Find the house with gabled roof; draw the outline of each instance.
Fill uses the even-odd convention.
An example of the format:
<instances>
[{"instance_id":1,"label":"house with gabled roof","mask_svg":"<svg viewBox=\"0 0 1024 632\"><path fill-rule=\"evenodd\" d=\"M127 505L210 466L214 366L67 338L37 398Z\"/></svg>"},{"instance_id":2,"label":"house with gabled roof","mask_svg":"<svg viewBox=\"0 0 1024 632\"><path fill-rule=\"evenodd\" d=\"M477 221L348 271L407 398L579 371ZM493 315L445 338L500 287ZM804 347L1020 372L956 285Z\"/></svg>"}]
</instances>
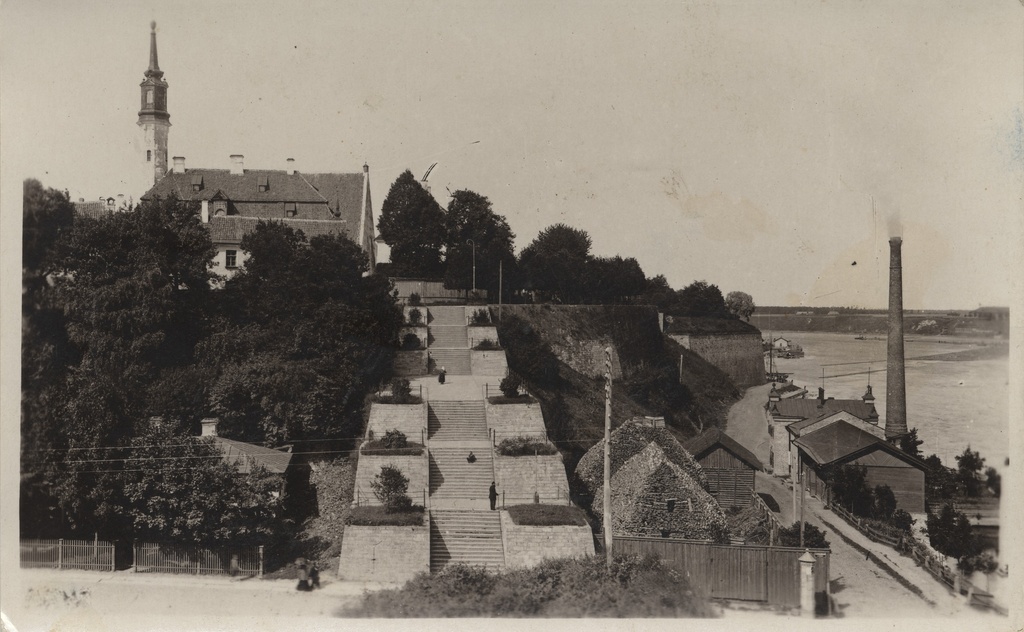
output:
<instances>
[{"instance_id":1,"label":"house with gabled roof","mask_svg":"<svg viewBox=\"0 0 1024 632\"><path fill-rule=\"evenodd\" d=\"M708 482L708 490L722 507L747 506L752 502L755 485L755 472L763 470L763 466L757 457L749 450L720 430L713 427L684 443L683 447L689 452L702 468Z\"/></svg>"},{"instance_id":2,"label":"house with gabled roof","mask_svg":"<svg viewBox=\"0 0 1024 632\"><path fill-rule=\"evenodd\" d=\"M363 164L361 172L303 173L296 169L294 159L287 159L285 169L245 169L243 155L235 154L230 157L230 168L186 168L184 156L173 156L173 167L167 165L170 119L167 103L168 84L158 62L155 23L151 23L149 66L141 84L141 107L137 124L142 130L146 169L152 179L152 185L141 199L145 201L174 197L184 202L198 203L202 223L208 226L217 251L213 271L228 277L244 264L246 256L240 247L242 237L253 229L260 220L280 222L301 231L308 238L320 235L344 235L361 247L367 256L371 273L376 265L376 245L368 166Z\"/></svg>"},{"instance_id":3,"label":"house with gabled roof","mask_svg":"<svg viewBox=\"0 0 1024 632\"><path fill-rule=\"evenodd\" d=\"M819 388L818 399L798 398L783 398L774 385L769 392L769 400L764 406L770 441L769 467L775 476L788 477L794 464L791 436L787 429L791 424L823 420L838 413L846 413L845 419L855 418L877 427L879 419L870 385L861 399L844 399L826 398L824 388Z\"/></svg>"},{"instance_id":4,"label":"house with gabled roof","mask_svg":"<svg viewBox=\"0 0 1024 632\"><path fill-rule=\"evenodd\" d=\"M872 488L886 484L894 492L899 508L913 514L925 513L925 474L927 467L923 461L904 452L884 439L884 430L881 438L845 420L842 420L804 435L793 441L798 453L796 467L800 468L809 493L823 500L826 504L830 502L829 473L839 467L850 466L864 467L867 485Z\"/></svg>"}]
</instances>

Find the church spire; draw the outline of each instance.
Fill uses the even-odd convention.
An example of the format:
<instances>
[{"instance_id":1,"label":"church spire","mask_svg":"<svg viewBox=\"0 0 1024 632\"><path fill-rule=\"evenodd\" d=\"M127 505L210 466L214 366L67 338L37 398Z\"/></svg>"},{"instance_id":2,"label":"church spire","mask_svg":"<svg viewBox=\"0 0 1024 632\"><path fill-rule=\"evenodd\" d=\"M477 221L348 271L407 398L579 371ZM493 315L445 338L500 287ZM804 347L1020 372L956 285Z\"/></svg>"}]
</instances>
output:
<instances>
[{"instance_id":1,"label":"church spire","mask_svg":"<svg viewBox=\"0 0 1024 632\"><path fill-rule=\"evenodd\" d=\"M152 20L151 25L150 58L149 67L145 74L146 77L154 77L157 79L161 79L164 73L159 69L157 48L155 28L156 28L156 22Z\"/></svg>"}]
</instances>

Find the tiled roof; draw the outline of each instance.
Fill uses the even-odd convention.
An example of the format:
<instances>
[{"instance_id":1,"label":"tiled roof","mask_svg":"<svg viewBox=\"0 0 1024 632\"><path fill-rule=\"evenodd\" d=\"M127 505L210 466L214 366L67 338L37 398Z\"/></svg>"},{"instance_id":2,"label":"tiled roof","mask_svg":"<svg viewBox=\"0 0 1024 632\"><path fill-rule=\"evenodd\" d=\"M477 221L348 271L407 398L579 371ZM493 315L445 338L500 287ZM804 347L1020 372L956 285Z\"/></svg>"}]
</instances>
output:
<instances>
[{"instance_id":1,"label":"tiled roof","mask_svg":"<svg viewBox=\"0 0 1024 632\"><path fill-rule=\"evenodd\" d=\"M210 218L208 226L211 234L211 240L215 243L239 244L244 235L253 231L259 221L276 221L303 232L307 239L321 235L338 234L352 237L352 231L349 222L338 220L313 220L284 218L268 220L263 220L259 218L236 216L216 216Z\"/></svg>"},{"instance_id":2,"label":"tiled roof","mask_svg":"<svg viewBox=\"0 0 1024 632\"><path fill-rule=\"evenodd\" d=\"M878 443L885 443L884 441L844 421L840 421L798 439L793 443L798 446L819 465L825 465L843 458L865 447Z\"/></svg>"},{"instance_id":3,"label":"tiled roof","mask_svg":"<svg viewBox=\"0 0 1024 632\"><path fill-rule=\"evenodd\" d=\"M856 459L875 450L881 450L921 470L926 470L927 466L923 461L904 452L891 444L844 421L840 421L820 430L812 432L794 441L794 443L820 466L842 460L847 461Z\"/></svg>"},{"instance_id":4,"label":"tiled roof","mask_svg":"<svg viewBox=\"0 0 1024 632\"><path fill-rule=\"evenodd\" d=\"M273 474L283 474L287 469L292 457L291 453L233 440L217 436L212 436L215 445L220 448L223 454L224 461L235 466L239 474L248 474L254 465L261 465Z\"/></svg>"},{"instance_id":5,"label":"tiled roof","mask_svg":"<svg viewBox=\"0 0 1024 632\"><path fill-rule=\"evenodd\" d=\"M241 175L232 175L229 170L215 169L188 169L183 173L169 172L143 196L144 200L176 194L182 200L211 200L218 194L236 204L241 215L267 217L267 213L248 213L243 210L253 204L293 202L304 204L325 204L333 215L358 227L363 213L362 199L365 177L365 173L326 173L308 174L297 172L291 175L282 170L244 170ZM197 192L192 189L197 177L202 177L202 189ZM259 191L259 184L265 179L267 190ZM284 211L282 207L278 216L284 218ZM267 206L258 208L268 209L273 207Z\"/></svg>"},{"instance_id":6,"label":"tiled roof","mask_svg":"<svg viewBox=\"0 0 1024 632\"><path fill-rule=\"evenodd\" d=\"M763 466L754 454L735 440L724 433L719 429L713 427L686 442L683 447L698 461L707 453L720 446L733 454L739 459L756 470L764 470Z\"/></svg>"},{"instance_id":7,"label":"tiled roof","mask_svg":"<svg viewBox=\"0 0 1024 632\"><path fill-rule=\"evenodd\" d=\"M104 202L98 201L91 201L87 202L74 202L74 208L76 213L82 216L98 219L112 213L115 210Z\"/></svg>"},{"instance_id":8,"label":"tiled roof","mask_svg":"<svg viewBox=\"0 0 1024 632\"><path fill-rule=\"evenodd\" d=\"M844 399L826 399L819 408L819 399L791 398L772 403L771 412L776 416L801 419L818 419L842 411L847 412L859 418L866 420L877 416L877 412L872 404L859 399L848 400Z\"/></svg>"}]
</instances>

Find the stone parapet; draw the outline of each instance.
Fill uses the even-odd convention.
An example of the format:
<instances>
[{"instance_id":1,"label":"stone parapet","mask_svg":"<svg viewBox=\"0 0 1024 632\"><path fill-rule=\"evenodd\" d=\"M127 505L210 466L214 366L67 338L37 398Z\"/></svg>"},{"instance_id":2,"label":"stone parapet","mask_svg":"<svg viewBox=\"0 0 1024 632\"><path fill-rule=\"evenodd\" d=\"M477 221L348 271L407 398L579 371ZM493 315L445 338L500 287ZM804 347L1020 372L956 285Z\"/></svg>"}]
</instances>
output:
<instances>
[{"instance_id":1,"label":"stone parapet","mask_svg":"<svg viewBox=\"0 0 1024 632\"><path fill-rule=\"evenodd\" d=\"M422 455L415 456L407 455L366 455L360 454L356 473L355 490L356 499L360 504L375 505L381 504L372 491L370 483L380 472L382 467L386 465L392 465L396 467L409 479L408 494L415 505L422 505L424 501L424 492L429 490L429 457L425 447Z\"/></svg>"},{"instance_id":2,"label":"stone parapet","mask_svg":"<svg viewBox=\"0 0 1024 632\"><path fill-rule=\"evenodd\" d=\"M546 428L540 404L535 401L531 403L519 404L492 404L488 402L485 407L488 428L494 431L499 439L517 435L533 436L546 435Z\"/></svg>"},{"instance_id":3,"label":"stone parapet","mask_svg":"<svg viewBox=\"0 0 1024 632\"><path fill-rule=\"evenodd\" d=\"M495 454L494 459L495 479L499 492L503 494L502 499L505 505L524 504L533 503L535 492L542 504L568 504L568 483L561 454L513 457L501 456Z\"/></svg>"},{"instance_id":4,"label":"stone parapet","mask_svg":"<svg viewBox=\"0 0 1024 632\"><path fill-rule=\"evenodd\" d=\"M506 511L501 511L501 517L503 542L506 568L520 568L536 566L546 559L594 556L594 546L592 532L589 526L566 525L562 526L534 526L516 525Z\"/></svg>"},{"instance_id":5,"label":"stone parapet","mask_svg":"<svg viewBox=\"0 0 1024 632\"><path fill-rule=\"evenodd\" d=\"M398 430L405 434L408 440L417 443L423 443L427 425L427 404L390 404L372 403L367 426L376 439L381 439L388 430Z\"/></svg>"},{"instance_id":6,"label":"stone parapet","mask_svg":"<svg viewBox=\"0 0 1024 632\"><path fill-rule=\"evenodd\" d=\"M429 517L424 515L424 526L346 526L343 536L338 571L339 579L350 581L370 581L404 583L418 574L430 571L430 540Z\"/></svg>"},{"instance_id":7,"label":"stone parapet","mask_svg":"<svg viewBox=\"0 0 1024 632\"><path fill-rule=\"evenodd\" d=\"M470 362L472 375L477 376L495 376L504 377L508 371L506 356L504 350L481 351L477 350L470 350Z\"/></svg>"}]
</instances>

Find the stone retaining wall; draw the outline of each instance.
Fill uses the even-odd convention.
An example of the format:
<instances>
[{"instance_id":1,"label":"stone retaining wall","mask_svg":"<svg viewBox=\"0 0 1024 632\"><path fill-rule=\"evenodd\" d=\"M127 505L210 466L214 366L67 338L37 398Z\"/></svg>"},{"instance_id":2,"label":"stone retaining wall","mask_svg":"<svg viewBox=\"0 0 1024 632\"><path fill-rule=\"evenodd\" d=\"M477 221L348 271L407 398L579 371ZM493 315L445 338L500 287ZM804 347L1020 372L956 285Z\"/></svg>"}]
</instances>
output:
<instances>
[{"instance_id":1,"label":"stone retaining wall","mask_svg":"<svg viewBox=\"0 0 1024 632\"><path fill-rule=\"evenodd\" d=\"M421 376L427 374L427 363L428 353L426 349L414 351L397 351L395 354L394 367L393 372L395 376L404 377Z\"/></svg>"},{"instance_id":2,"label":"stone retaining wall","mask_svg":"<svg viewBox=\"0 0 1024 632\"><path fill-rule=\"evenodd\" d=\"M470 350L470 355L471 371L474 376L495 376L504 377L507 373L507 364L505 350L487 351Z\"/></svg>"},{"instance_id":3,"label":"stone retaining wall","mask_svg":"<svg viewBox=\"0 0 1024 632\"><path fill-rule=\"evenodd\" d=\"M346 526L343 534L338 573L339 579L350 581L405 582L421 572L430 572L430 550L429 519L425 514L425 524L421 526Z\"/></svg>"},{"instance_id":4,"label":"stone retaining wall","mask_svg":"<svg viewBox=\"0 0 1024 632\"><path fill-rule=\"evenodd\" d=\"M499 341L496 328L493 326L470 326L467 330L467 336L470 340L471 347L474 346L483 340L488 339L498 344Z\"/></svg>"},{"instance_id":5,"label":"stone retaining wall","mask_svg":"<svg viewBox=\"0 0 1024 632\"><path fill-rule=\"evenodd\" d=\"M692 351L727 374L739 388L763 384L765 380L764 360L761 337L758 332L746 333L700 334L670 334L670 337L684 347Z\"/></svg>"},{"instance_id":6,"label":"stone retaining wall","mask_svg":"<svg viewBox=\"0 0 1024 632\"><path fill-rule=\"evenodd\" d=\"M405 455L397 456L385 455L359 455L356 477L355 488L360 504L377 505L381 504L373 494L370 484L374 477L380 473L382 466L392 465L398 468L409 479L408 494L415 505L422 505L424 501L423 496L423 490L429 490L428 483L429 462L426 447L422 455L416 456Z\"/></svg>"},{"instance_id":7,"label":"stone retaining wall","mask_svg":"<svg viewBox=\"0 0 1024 632\"><path fill-rule=\"evenodd\" d=\"M568 483L561 454L513 457L494 455L495 480L499 494L504 494L502 499L505 505L524 504L533 503L535 491L539 496L540 502L550 504L568 504Z\"/></svg>"},{"instance_id":8,"label":"stone retaining wall","mask_svg":"<svg viewBox=\"0 0 1024 632\"><path fill-rule=\"evenodd\" d=\"M485 410L488 428L495 431L499 439L519 434L531 436L535 435L546 434L546 428L540 404L536 402L525 404L492 404L487 401Z\"/></svg>"},{"instance_id":9,"label":"stone retaining wall","mask_svg":"<svg viewBox=\"0 0 1024 632\"><path fill-rule=\"evenodd\" d=\"M506 511L501 511L503 542L506 568L534 567L545 559L573 557L583 557L595 555L592 532L589 526L532 526L516 525Z\"/></svg>"},{"instance_id":10,"label":"stone retaining wall","mask_svg":"<svg viewBox=\"0 0 1024 632\"><path fill-rule=\"evenodd\" d=\"M422 443L424 432L427 427L427 404L390 404L372 403L367 426L368 431L372 431L376 439L383 438L386 431L396 429L404 433L409 441Z\"/></svg>"}]
</instances>

